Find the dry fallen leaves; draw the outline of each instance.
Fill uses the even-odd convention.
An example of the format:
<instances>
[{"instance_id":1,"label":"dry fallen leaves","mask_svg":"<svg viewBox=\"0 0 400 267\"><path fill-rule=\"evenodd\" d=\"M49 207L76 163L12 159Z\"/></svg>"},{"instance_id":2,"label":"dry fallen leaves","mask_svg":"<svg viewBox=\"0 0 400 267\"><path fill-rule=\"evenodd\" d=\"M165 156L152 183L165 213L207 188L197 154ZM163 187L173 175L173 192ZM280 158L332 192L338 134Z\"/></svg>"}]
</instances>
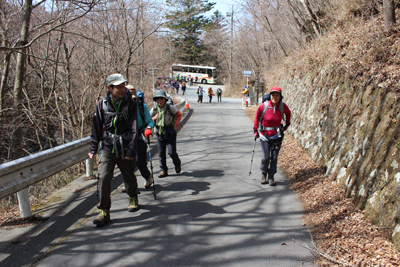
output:
<instances>
[{"instance_id":1,"label":"dry fallen leaves","mask_svg":"<svg viewBox=\"0 0 400 267\"><path fill-rule=\"evenodd\" d=\"M280 171L284 172L290 183L291 189L297 193L301 201L305 211L304 219L309 226L318 251L323 252L324 255L328 255L338 262L335 262L319 254L316 255L315 263L321 266L343 266L339 262L357 266L400 266L400 255L391 242L385 238L379 228L368 221L365 217L363 211L356 209L351 199L345 198L344 190L324 174L323 170L315 164L311 158L298 144L294 138L287 134L284 141L279 157L279 165Z\"/></svg>"}]
</instances>

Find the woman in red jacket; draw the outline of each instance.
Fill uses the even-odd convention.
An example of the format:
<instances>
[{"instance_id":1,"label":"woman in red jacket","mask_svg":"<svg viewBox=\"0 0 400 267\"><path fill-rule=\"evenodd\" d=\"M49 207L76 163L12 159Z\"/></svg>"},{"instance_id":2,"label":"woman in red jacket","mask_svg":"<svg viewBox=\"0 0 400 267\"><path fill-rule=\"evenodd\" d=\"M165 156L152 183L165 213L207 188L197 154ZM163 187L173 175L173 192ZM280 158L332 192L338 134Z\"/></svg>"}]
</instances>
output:
<instances>
[{"instance_id":1,"label":"woman in red jacket","mask_svg":"<svg viewBox=\"0 0 400 267\"><path fill-rule=\"evenodd\" d=\"M277 171L277 161L282 142L284 136L284 132L290 125L291 112L287 105L282 102L282 89L278 87L272 87L270 91L270 100L261 104L256 113L254 123L254 134L255 138L260 137L263 156L260 168L262 172L261 179L261 184L269 183L271 187L275 185L274 175ZM283 119L285 122L285 126L281 125ZM268 182L266 176L268 173Z\"/></svg>"}]
</instances>

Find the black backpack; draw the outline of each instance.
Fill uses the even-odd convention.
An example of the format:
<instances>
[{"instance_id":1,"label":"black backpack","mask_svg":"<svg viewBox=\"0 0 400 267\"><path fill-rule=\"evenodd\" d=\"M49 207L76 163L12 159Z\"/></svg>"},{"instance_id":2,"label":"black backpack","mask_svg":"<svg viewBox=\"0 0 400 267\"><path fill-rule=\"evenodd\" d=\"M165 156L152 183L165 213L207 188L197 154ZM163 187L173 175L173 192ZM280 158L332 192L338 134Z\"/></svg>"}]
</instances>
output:
<instances>
[{"instance_id":1,"label":"black backpack","mask_svg":"<svg viewBox=\"0 0 400 267\"><path fill-rule=\"evenodd\" d=\"M143 125L141 129L138 130L140 130L145 129L147 126L145 119L144 108L144 94L142 92L138 91L136 91L138 99L137 103L139 107L140 116L141 116L143 123Z\"/></svg>"},{"instance_id":2,"label":"black backpack","mask_svg":"<svg viewBox=\"0 0 400 267\"><path fill-rule=\"evenodd\" d=\"M270 101L270 94L267 94L263 95L262 99L262 103L264 103L266 101Z\"/></svg>"}]
</instances>

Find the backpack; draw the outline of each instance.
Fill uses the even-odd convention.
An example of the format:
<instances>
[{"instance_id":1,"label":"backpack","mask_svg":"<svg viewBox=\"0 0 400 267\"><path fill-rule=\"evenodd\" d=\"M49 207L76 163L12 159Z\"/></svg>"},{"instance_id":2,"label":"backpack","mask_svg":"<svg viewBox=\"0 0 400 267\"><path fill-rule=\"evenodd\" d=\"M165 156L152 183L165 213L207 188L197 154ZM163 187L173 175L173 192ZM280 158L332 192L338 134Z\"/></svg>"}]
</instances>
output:
<instances>
[{"instance_id":1,"label":"backpack","mask_svg":"<svg viewBox=\"0 0 400 267\"><path fill-rule=\"evenodd\" d=\"M166 104L173 105L173 99L172 101L171 97L166 97L168 98Z\"/></svg>"},{"instance_id":2,"label":"backpack","mask_svg":"<svg viewBox=\"0 0 400 267\"><path fill-rule=\"evenodd\" d=\"M147 127L147 125L145 121L144 106L144 96L142 92L138 91L137 92L138 99L137 103L139 106L139 112L143 122L143 125L141 129L139 129L139 131Z\"/></svg>"},{"instance_id":3,"label":"backpack","mask_svg":"<svg viewBox=\"0 0 400 267\"><path fill-rule=\"evenodd\" d=\"M270 98L270 94L265 94L264 96L263 94L262 101L263 103L268 100L268 101L272 100Z\"/></svg>"}]
</instances>

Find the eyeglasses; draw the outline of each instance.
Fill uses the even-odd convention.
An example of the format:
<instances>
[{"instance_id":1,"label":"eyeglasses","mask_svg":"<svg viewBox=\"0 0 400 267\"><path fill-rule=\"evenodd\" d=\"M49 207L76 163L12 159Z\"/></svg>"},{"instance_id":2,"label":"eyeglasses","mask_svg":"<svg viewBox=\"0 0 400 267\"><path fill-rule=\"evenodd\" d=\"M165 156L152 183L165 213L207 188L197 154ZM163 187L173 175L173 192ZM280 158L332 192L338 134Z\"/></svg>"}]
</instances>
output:
<instances>
[{"instance_id":1,"label":"eyeglasses","mask_svg":"<svg viewBox=\"0 0 400 267\"><path fill-rule=\"evenodd\" d=\"M159 100L166 99L162 97L157 97L153 99L157 100L155 101Z\"/></svg>"}]
</instances>

